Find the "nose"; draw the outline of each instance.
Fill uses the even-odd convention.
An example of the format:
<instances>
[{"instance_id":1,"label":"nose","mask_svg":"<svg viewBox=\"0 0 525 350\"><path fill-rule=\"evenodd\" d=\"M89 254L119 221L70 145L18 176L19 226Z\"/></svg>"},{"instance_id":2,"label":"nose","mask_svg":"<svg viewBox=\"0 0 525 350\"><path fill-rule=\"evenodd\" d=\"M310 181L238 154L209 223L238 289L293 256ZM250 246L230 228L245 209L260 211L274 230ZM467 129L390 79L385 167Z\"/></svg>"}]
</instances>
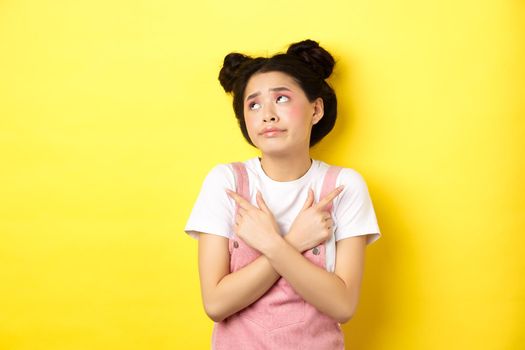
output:
<instances>
[{"instance_id":1,"label":"nose","mask_svg":"<svg viewBox=\"0 0 525 350\"><path fill-rule=\"evenodd\" d=\"M275 112L275 110L271 104L267 107L266 106L263 116L263 121L266 123L271 121L272 122L277 122L280 120Z\"/></svg>"}]
</instances>

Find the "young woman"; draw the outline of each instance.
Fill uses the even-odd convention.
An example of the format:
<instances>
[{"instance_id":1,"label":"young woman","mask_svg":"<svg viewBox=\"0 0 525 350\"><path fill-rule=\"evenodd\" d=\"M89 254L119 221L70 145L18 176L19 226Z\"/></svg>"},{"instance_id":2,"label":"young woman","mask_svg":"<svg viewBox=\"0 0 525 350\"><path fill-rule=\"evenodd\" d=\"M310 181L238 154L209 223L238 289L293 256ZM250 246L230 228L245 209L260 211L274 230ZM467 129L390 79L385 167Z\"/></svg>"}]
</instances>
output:
<instances>
[{"instance_id":1,"label":"young woman","mask_svg":"<svg viewBox=\"0 0 525 350\"><path fill-rule=\"evenodd\" d=\"M364 265L365 247L379 238L380 233L372 203L364 179L354 169L335 167L310 157L310 148L331 131L336 121L337 103L335 93L325 80L330 76L335 63L333 57L315 41L307 40L290 45L285 54L254 58L238 53L227 54L218 78L227 93L233 93L233 107L244 138L260 151L260 156L242 162L216 165L206 177L185 229L188 234L199 239L199 268L202 298L206 313L215 323L212 339L212 349L344 349L344 338L339 325L351 319L357 307Z\"/></svg>"}]
</instances>

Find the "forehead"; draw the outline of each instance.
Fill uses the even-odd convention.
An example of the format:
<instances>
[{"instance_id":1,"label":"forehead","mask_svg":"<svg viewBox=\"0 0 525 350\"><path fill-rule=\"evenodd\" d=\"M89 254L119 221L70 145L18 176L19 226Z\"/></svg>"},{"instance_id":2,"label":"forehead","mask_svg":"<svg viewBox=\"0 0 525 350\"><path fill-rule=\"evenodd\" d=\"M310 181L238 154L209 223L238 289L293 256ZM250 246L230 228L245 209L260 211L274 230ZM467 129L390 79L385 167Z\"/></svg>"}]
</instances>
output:
<instances>
[{"instance_id":1,"label":"forehead","mask_svg":"<svg viewBox=\"0 0 525 350\"><path fill-rule=\"evenodd\" d=\"M301 89L293 77L285 73L276 71L271 72L257 73L251 76L246 86L244 96L247 96L253 93L258 92L262 92L275 87L280 86L284 86L289 88L294 91L294 90Z\"/></svg>"}]
</instances>

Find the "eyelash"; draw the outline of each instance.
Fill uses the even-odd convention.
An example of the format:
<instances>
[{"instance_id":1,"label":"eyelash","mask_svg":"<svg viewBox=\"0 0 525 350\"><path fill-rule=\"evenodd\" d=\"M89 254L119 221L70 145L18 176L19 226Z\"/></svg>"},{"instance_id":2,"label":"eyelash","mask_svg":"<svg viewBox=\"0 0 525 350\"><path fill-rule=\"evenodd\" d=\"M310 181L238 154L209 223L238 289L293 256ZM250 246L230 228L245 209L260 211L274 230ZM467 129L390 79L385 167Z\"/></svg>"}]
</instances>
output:
<instances>
[{"instance_id":1,"label":"eyelash","mask_svg":"<svg viewBox=\"0 0 525 350\"><path fill-rule=\"evenodd\" d=\"M248 108L251 110L253 110L253 106L259 103L253 102L249 104ZM289 99L289 97L284 95L279 95L276 100L278 101L281 97L283 97L287 99L288 101ZM287 102L286 100L285 102Z\"/></svg>"},{"instance_id":2,"label":"eyelash","mask_svg":"<svg viewBox=\"0 0 525 350\"><path fill-rule=\"evenodd\" d=\"M248 107L249 107L250 110L253 110L253 106L258 103L253 102L251 103L250 103Z\"/></svg>"},{"instance_id":3,"label":"eyelash","mask_svg":"<svg viewBox=\"0 0 525 350\"><path fill-rule=\"evenodd\" d=\"M284 95L280 95L280 97L279 95L277 99L281 98L282 97L287 98L285 99L289 100L289 97Z\"/></svg>"}]
</instances>

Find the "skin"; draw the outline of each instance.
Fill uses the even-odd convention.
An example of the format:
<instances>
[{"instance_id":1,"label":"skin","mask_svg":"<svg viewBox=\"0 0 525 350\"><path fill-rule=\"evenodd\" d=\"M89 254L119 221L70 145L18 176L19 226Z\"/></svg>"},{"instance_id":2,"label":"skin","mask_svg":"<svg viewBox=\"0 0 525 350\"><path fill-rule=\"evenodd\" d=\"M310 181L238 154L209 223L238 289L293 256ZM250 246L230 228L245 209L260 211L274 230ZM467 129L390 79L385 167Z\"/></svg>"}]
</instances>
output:
<instances>
[{"instance_id":1,"label":"skin","mask_svg":"<svg viewBox=\"0 0 525 350\"><path fill-rule=\"evenodd\" d=\"M257 300L281 277L285 278L302 298L324 313L341 323L348 322L356 311L364 267L366 236L350 237L336 242L336 266L334 272L329 272L306 259L301 253L329 239L333 222L329 212L324 208L344 190L342 185L315 204L312 190L287 234L282 236L272 213L265 203L261 193L257 193L257 205L253 205L232 191L227 190L229 196L241 206L235 219L234 232L245 242L262 253L260 257L236 272L229 272L228 239L217 235L199 234L199 270L203 303L206 312L211 319L218 322L250 305ZM267 175L277 181L290 181L300 178L312 166L309 150L309 140L312 126L323 117L323 101L319 98L310 102L300 87L290 76L280 72L268 72L253 75L246 86L244 113L249 136L254 144L261 152L261 165ZM261 131L268 127L276 127L282 131L265 134Z\"/></svg>"}]
</instances>

